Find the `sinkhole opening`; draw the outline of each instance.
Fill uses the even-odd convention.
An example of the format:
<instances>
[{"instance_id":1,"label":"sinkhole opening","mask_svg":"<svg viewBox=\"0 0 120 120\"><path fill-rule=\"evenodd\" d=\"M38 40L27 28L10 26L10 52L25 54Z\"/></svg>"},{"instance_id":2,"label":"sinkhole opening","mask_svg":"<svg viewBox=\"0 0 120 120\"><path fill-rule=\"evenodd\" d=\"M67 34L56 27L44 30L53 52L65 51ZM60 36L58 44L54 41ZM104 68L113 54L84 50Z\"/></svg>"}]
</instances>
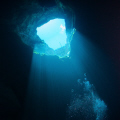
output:
<instances>
[{"instance_id":1,"label":"sinkhole opening","mask_svg":"<svg viewBox=\"0 0 120 120\"><path fill-rule=\"evenodd\" d=\"M36 28L37 32L37 34L41 40L45 40L43 41L50 47L48 48L53 48L51 49L55 50L62 47L66 45L67 41L66 29L65 25L65 21L64 19L60 19L56 18L56 19L51 20L48 22L39 27Z\"/></svg>"},{"instance_id":2,"label":"sinkhole opening","mask_svg":"<svg viewBox=\"0 0 120 120\"><path fill-rule=\"evenodd\" d=\"M76 30L74 27L75 21L75 16L73 11L70 7L66 7L59 1L57 1L57 6L49 8L45 8L41 6L39 6L39 4L35 2L35 4L32 3L30 6L28 5L27 4L20 8L20 14L21 12L21 11L25 11L20 17L19 14L17 14L15 15L13 21L12 19L12 23L15 23L15 31L21 39L23 43L31 47L32 47L33 51L34 54L38 54L41 56L45 55L46 56L56 56L60 58L70 58L71 46L71 42L74 34ZM26 6L27 5L27 9Z\"/></svg>"}]
</instances>

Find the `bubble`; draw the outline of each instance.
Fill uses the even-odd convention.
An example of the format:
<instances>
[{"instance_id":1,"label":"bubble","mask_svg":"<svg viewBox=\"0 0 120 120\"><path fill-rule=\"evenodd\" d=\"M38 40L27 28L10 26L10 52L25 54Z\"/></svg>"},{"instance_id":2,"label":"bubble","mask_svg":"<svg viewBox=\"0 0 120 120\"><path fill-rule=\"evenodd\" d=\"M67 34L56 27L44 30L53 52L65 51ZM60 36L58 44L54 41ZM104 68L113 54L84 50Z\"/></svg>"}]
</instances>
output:
<instances>
[{"instance_id":1,"label":"bubble","mask_svg":"<svg viewBox=\"0 0 120 120\"><path fill-rule=\"evenodd\" d=\"M74 91L74 89L71 89L72 94Z\"/></svg>"},{"instance_id":2,"label":"bubble","mask_svg":"<svg viewBox=\"0 0 120 120\"><path fill-rule=\"evenodd\" d=\"M85 78L87 76L85 72L84 74Z\"/></svg>"},{"instance_id":3,"label":"bubble","mask_svg":"<svg viewBox=\"0 0 120 120\"><path fill-rule=\"evenodd\" d=\"M81 81L81 79L78 79L77 82L80 83Z\"/></svg>"},{"instance_id":4,"label":"bubble","mask_svg":"<svg viewBox=\"0 0 120 120\"><path fill-rule=\"evenodd\" d=\"M90 80L89 82L86 76L86 72L84 75L84 80L79 79L78 78L76 82L80 84L78 85L77 85L72 89L71 90L72 94L71 95L70 104L68 105L68 109L67 114L68 112L68 119L66 120L72 120L70 119L76 120L80 120L78 119L84 118L86 120L103 120L105 118L106 114L107 106L104 101L100 99L100 98L97 94L95 90L95 89L94 85L90 83ZM82 85L82 86L80 85L81 83ZM72 115L72 119L71 117Z\"/></svg>"}]
</instances>

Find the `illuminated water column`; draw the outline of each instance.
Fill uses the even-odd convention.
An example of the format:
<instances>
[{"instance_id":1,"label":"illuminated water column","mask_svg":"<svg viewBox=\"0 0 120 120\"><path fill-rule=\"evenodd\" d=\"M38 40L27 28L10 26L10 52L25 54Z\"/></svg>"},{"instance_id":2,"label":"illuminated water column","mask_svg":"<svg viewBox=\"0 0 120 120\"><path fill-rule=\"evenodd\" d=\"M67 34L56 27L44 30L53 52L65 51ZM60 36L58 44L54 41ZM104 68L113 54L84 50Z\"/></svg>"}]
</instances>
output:
<instances>
[{"instance_id":1,"label":"illuminated water column","mask_svg":"<svg viewBox=\"0 0 120 120\"><path fill-rule=\"evenodd\" d=\"M39 55L33 54L32 64L31 66L31 70L29 78L28 86L26 96L25 103L25 107L23 119L26 120L32 119L37 120L41 118L41 119L44 118L44 120L47 116L47 83L46 79L47 80L46 72L45 68L46 69L44 65L45 65L44 62L44 58L41 58ZM46 113L46 116L44 116L44 113Z\"/></svg>"}]
</instances>

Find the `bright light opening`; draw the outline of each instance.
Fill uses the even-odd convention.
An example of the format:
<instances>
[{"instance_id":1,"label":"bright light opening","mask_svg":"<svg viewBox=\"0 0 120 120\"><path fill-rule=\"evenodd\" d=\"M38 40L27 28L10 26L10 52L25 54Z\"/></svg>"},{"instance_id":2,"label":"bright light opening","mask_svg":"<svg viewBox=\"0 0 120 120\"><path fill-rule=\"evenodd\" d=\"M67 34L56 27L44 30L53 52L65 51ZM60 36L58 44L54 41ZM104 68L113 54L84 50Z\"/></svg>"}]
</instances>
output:
<instances>
[{"instance_id":1,"label":"bright light opening","mask_svg":"<svg viewBox=\"0 0 120 120\"><path fill-rule=\"evenodd\" d=\"M66 33L65 20L63 19L55 19L51 20L45 24L41 26L36 28L37 32L37 34L40 38L41 40L45 40L44 41L48 46L54 50L55 50L64 46L65 46L67 37Z\"/></svg>"}]
</instances>

